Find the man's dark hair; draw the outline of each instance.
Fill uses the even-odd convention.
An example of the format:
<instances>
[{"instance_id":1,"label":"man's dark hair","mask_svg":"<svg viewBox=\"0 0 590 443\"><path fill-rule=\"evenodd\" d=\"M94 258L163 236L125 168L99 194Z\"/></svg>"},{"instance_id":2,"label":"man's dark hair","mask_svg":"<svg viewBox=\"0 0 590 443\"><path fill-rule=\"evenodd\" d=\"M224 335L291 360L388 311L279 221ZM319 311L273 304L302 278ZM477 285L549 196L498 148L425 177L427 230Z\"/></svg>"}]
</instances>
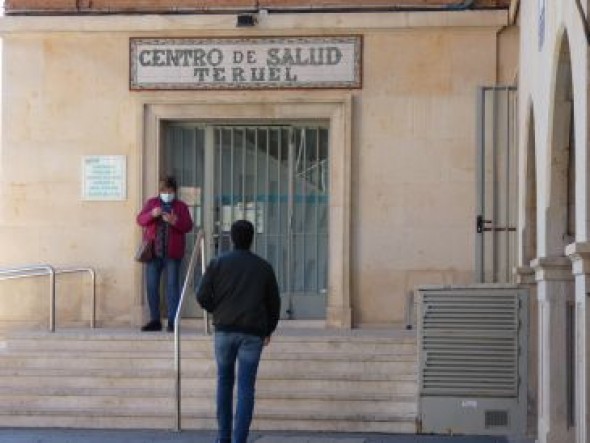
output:
<instances>
[{"instance_id":1,"label":"man's dark hair","mask_svg":"<svg viewBox=\"0 0 590 443\"><path fill-rule=\"evenodd\" d=\"M237 220L232 224L231 229L231 239L236 249L249 250L253 240L254 230L253 224L247 220Z\"/></svg>"},{"instance_id":2,"label":"man's dark hair","mask_svg":"<svg viewBox=\"0 0 590 443\"><path fill-rule=\"evenodd\" d=\"M171 176L167 176L161 180L160 183L160 187L174 190L175 194L177 192L178 186L175 177Z\"/></svg>"}]
</instances>

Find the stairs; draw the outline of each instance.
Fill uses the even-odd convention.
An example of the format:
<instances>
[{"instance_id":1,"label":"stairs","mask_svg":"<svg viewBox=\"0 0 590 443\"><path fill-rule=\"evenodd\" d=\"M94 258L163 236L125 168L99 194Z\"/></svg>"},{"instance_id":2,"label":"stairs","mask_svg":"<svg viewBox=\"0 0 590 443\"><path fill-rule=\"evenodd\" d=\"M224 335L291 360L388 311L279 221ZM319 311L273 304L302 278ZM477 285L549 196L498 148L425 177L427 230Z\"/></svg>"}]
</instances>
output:
<instances>
[{"instance_id":1,"label":"stairs","mask_svg":"<svg viewBox=\"0 0 590 443\"><path fill-rule=\"evenodd\" d=\"M129 330L97 329L93 330L62 330L55 333L26 331L6 334L0 348L0 426L24 427L113 428L173 428L175 421L173 335L164 333L141 333ZM319 329L288 329L282 328L264 352L257 385L257 400L253 430L284 430L411 433L416 432L417 394L416 336L402 331L334 331ZM215 429L215 366L211 339L193 330L183 331L182 352L183 429Z\"/></svg>"}]
</instances>

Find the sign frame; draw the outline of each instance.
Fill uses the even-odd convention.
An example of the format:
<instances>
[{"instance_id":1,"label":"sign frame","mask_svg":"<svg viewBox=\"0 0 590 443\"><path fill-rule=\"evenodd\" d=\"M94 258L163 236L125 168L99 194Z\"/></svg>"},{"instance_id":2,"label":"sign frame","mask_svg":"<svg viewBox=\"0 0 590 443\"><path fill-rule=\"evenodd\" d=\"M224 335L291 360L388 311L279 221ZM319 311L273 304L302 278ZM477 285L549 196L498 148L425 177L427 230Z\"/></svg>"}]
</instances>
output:
<instances>
[{"instance_id":1,"label":"sign frame","mask_svg":"<svg viewBox=\"0 0 590 443\"><path fill-rule=\"evenodd\" d=\"M184 37L173 37L169 38L157 37L129 37L129 90L134 91L144 91L171 90L184 91L197 90L201 91L214 90L301 90L328 89L362 89L363 79L363 36L359 34L349 34L345 35L278 36L234 37L200 37L196 38ZM196 82L191 83L183 82L138 82L138 66L139 62L137 51L139 45L152 44L174 44L172 43L188 45L192 44L210 45L214 44L225 45L235 44L244 47L251 45L271 44L288 45L322 43L327 44L354 44L353 62L351 69L354 77L352 81L278 82L265 81L255 82L221 82L217 84L211 82L200 84Z\"/></svg>"},{"instance_id":2,"label":"sign frame","mask_svg":"<svg viewBox=\"0 0 590 443\"><path fill-rule=\"evenodd\" d=\"M104 202L113 201L125 201L127 198L127 159L126 155L84 155L81 161L82 171L82 183L81 196L83 201L100 201ZM106 192L102 194L92 192L93 187L97 187L101 185L92 181L101 181L106 181L110 180L114 183L112 192ZM94 161L105 169L103 176L100 171L95 171L93 175L89 163ZM115 174L111 173L114 169Z\"/></svg>"}]
</instances>

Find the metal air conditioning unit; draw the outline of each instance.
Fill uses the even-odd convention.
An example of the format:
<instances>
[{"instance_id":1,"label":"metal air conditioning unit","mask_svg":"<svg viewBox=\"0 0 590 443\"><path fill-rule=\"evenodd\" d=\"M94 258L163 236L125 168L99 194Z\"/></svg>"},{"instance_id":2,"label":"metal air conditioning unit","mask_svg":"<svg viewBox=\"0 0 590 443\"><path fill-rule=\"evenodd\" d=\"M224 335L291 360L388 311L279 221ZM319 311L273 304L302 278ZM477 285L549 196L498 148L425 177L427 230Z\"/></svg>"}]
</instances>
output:
<instances>
[{"instance_id":1,"label":"metal air conditioning unit","mask_svg":"<svg viewBox=\"0 0 590 443\"><path fill-rule=\"evenodd\" d=\"M527 412L527 341L528 327L527 290L513 285L484 284L458 287L422 287L418 291L419 377L419 425L422 433L522 436L526 434Z\"/></svg>"}]
</instances>

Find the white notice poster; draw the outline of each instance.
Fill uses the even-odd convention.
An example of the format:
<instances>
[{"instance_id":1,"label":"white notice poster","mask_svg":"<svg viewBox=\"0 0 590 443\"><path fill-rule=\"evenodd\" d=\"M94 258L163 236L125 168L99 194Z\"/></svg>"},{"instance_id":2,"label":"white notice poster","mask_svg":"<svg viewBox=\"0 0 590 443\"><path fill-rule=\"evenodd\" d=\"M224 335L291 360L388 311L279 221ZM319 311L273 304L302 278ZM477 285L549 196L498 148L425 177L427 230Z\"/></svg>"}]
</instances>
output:
<instances>
[{"instance_id":1,"label":"white notice poster","mask_svg":"<svg viewBox=\"0 0 590 443\"><path fill-rule=\"evenodd\" d=\"M120 201L126 199L126 157L121 155L93 155L83 157L82 162L82 178L83 182L82 191L82 199L89 201Z\"/></svg>"}]
</instances>

